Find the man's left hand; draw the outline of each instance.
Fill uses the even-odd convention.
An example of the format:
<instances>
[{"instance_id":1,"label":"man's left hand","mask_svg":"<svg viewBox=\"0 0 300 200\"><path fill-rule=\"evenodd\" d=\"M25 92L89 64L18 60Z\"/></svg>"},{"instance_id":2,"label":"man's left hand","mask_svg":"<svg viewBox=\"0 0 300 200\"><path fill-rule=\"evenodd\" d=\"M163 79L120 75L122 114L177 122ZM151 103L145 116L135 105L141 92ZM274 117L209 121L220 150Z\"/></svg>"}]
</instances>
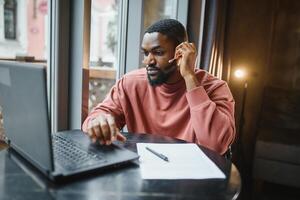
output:
<instances>
[{"instance_id":1,"label":"man's left hand","mask_svg":"<svg viewBox=\"0 0 300 200\"><path fill-rule=\"evenodd\" d=\"M183 42L176 47L175 52L175 57L177 65L179 66L180 72L183 78L187 77L185 76L193 75L195 74L194 69L197 56L197 51L195 46L193 43Z\"/></svg>"}]
</instances>

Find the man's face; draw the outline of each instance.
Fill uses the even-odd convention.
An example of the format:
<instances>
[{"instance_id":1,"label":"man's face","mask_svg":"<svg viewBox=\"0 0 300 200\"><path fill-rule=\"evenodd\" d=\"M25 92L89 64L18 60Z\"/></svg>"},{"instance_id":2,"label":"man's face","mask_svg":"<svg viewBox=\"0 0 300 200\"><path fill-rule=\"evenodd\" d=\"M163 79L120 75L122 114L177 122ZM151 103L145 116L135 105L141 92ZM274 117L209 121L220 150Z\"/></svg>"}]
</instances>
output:
<instances>
[{"instance_id":1,"label":"man's face","mask_svg":"<svg viewBox=\"0 0 300 200\"><path fill-rule=\"evenodd\" d=\"M167 82L171 74L174 73L177 68L175 62L169 63L168 61L172 59L174 56L176 46L175 46L174 42L170 40L167 36L157 32L147 33L144 35L141 48L144 54L143 64L146 64L147 74L149 82L152 86L161 84Z\"/></svg>"}]
</instances>

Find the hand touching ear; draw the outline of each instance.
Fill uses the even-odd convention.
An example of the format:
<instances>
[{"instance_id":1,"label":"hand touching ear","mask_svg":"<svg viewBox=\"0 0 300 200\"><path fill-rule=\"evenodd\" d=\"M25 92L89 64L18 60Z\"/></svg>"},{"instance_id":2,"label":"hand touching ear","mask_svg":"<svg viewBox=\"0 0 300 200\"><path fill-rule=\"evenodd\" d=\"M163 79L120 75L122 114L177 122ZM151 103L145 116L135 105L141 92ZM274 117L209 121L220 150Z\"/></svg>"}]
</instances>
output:
<instances>
[{"instance_id":1,"label":"hand touching ear","mask_svg":"<svg viewBox=\"0 0 300 200\"><path fill-rule=\"evenodd\" d=\"M179 66L180 72L183 77L184 78L189 75L194 75L194 69L197 56L197 51L195 46L193 43L183 42L177 46L175 50L175 54L174 58L169 61L170 63L176 60L177 67L178 66Z\"/></svg>"},{"instance_id":2,"label":"hand touching ear","mask_svg":"<svg viewBox=\"0 0 300 200\"><path fill-rule=\"evenodd\" d=\"M195 46L193 43L183 42L176 47L175 51L175 55L173 59L169 60L169 62L174 62L172 61L176 60L176 63L179 68L181 76L184 78L187 90L188 91L190 91L195 88L199 86L199 82L196 76L195 71L195 66L197 55L197 51Z\"/></svg>"}]
</instances>

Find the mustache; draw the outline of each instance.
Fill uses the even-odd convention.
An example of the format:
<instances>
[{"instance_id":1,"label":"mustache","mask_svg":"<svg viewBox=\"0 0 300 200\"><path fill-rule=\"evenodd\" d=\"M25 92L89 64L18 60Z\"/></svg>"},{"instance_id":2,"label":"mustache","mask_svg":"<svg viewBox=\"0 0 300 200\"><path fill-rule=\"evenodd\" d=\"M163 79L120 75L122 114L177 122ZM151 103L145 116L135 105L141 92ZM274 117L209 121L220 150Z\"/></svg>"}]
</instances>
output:
<instances>
[{"instance_id":1,"label":"mustache","mask_svg":"<svg viewBox=\"0 0 300 200\"><path fill-rule=\"evenodd\" d=\"M177 65L169 65L166 69L162 70L154 64L149 64L151 65L146 65L146 70L149 71L155 70L165 73L169 73L177 69Z\"/></svg>"},{"instance_id":2,"label":"mustache","mask_svg":"<svg viewBox=\"0 0 300 200\"><path fill-rule=\"evenodd\" d=\"M157 70L161 70L154 64L149 64L151 65L146 65L146 69L147 71L150 70L154 70L152 69Z\"/></svg>"}]
</instances>

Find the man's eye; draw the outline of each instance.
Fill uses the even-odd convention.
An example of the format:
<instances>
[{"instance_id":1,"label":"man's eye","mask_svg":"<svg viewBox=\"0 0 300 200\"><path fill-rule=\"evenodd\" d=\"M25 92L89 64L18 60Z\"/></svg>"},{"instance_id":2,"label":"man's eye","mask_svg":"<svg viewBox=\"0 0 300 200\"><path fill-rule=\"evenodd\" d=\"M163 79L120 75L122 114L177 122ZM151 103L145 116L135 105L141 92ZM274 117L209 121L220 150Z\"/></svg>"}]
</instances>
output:
<instances>
[{"instance_id":1,"label":"man's eye","mask_svg":"<svg viewBox=\"0 0 300 200\"><path fill-rule=\"evenodd\" d=\"M143 52L144 56L148 56L149 54L149 52Z\"/></svg>"},{"instance_id":2,"label":"man's eye","mask_svg":"<svg viewBox=\"0 0 300 200\"><path fill-rule=\"evenodd\" d=\"M154 53L159 56L163 55L165 53L162 51L155 51Z\"/></svg>"}]
</instances>

